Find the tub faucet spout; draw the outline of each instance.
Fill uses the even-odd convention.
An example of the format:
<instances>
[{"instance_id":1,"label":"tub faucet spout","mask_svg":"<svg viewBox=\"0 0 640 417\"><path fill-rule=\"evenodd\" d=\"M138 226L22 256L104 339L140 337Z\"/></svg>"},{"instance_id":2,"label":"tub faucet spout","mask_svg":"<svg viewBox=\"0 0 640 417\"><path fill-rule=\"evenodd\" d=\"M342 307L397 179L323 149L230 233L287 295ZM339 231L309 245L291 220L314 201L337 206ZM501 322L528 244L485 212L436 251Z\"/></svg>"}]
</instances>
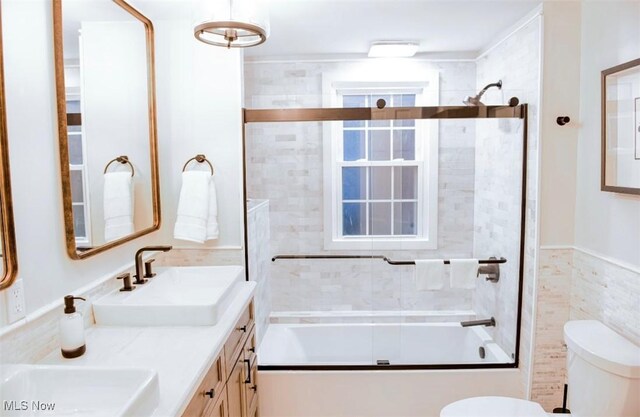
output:
<instances>
[{"instance_id":1,"label":"tub faucet spout","mask_svg":"<svg viewBox=\"0 0 640 417\"><path fill-rule=\"evenodd\" d=\"M470 321L463 321L459 323L462 327L483 326L488 326L492 327L496 326L496 322L494 317L489 318L491 319L474 320Z\"/></svg>"}]
</instances>

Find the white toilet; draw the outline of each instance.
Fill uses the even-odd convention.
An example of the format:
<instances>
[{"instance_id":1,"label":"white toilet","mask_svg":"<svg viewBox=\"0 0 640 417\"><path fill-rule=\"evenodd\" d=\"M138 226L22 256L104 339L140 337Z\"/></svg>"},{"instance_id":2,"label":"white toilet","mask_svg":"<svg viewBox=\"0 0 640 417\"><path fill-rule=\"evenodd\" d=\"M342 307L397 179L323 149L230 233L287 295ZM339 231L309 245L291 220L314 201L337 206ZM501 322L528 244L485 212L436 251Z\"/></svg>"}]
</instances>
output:
<instances>
[{"instance_id":1,"label":"white toilet","mask_svg":"<svg viewBox=\"0 0 640 417\"><path fill-rule=\"evenodd\" d=\"M564 327L564 338L568 348L567 362L568 384L568 405L572 417L640 417L640 348L596 320L568 321ZM549 417L539 404L529 401L505 397L474 397L451 403L441 410L440 417ZM553 414L559 417L566 414Z\"/></svg>"}]
</instances>

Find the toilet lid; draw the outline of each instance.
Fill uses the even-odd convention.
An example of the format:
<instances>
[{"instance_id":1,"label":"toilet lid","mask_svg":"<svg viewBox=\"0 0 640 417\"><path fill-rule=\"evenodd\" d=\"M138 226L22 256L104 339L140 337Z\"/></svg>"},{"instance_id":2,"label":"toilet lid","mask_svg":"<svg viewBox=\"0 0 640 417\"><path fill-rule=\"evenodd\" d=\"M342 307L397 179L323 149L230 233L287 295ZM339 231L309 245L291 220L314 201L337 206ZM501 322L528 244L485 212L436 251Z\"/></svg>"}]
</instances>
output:
<instances>
[{"instance_id":1,"label":"toilet lid","mask_svg":"<svg viewBox=\"0 0 640 417\"><path fill-rule=\"evenodd\" d=\"M440 417L547 417L546 413L539 404L529 401L507 397L488 396L486 397L476 397L464 399L450 404L445 407L441 410Z\"/></svg>"}]
</instances>

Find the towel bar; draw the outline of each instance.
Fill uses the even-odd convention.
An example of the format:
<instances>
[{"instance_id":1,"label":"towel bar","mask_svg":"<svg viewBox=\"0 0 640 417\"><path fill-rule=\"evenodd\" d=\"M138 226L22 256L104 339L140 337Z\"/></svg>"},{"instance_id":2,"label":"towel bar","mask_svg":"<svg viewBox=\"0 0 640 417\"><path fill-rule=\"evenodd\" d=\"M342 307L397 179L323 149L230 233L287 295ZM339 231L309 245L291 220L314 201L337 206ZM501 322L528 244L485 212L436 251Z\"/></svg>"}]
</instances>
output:
<instances>
[{"instance_id":1,"label":"towel bar","mask_svg":"<svg viewBox=\"0 0 640 417\"><path fill-rule=\"evenodd\" d=\"M209 166L211 171L211 175L213 176L215 172L213 166L209 160L208 160L204 154L199 154L187 160L183 167L182 172L185 172L187 167L190 162L195 161L198 163L202 163L206 162Z\"/></svg>"},{"instance_id":2,"label":"towel bar","mask_svg":"<svg viewBox=\"0 0 640 417\"><path fill-rule=\"evenodd\" d=\"M123 164L127 164L130 166L132 178L135 174L135 170L133 165L129 160L128 156L124 155L120 156L117 156L119 157L113 159L107 163L104 169L104 173L106 174L107 173L109 168L112 163L117 162Z\"/></svg>"}]
</instances>

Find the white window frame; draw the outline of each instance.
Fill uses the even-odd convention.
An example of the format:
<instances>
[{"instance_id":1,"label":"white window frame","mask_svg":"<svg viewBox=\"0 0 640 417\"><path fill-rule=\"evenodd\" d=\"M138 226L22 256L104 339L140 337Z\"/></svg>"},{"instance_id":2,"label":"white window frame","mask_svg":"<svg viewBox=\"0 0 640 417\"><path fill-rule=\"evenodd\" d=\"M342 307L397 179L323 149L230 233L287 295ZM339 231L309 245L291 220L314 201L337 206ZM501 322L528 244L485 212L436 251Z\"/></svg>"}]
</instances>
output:
<instances>
[{"instance_id":1,"label":"white window frame","mask_svg":"<svg viewBox=\"0 0 640 417\"><path fill-rule=\"evenodd\" d=\"M391 161L343 162L342 122L325 122L323 134L324 204L324 246L326 250L412 250L437 248L438 190L438 123L436 119L429 123L423 120L416 120L416 161ZM342 168L346 166L404 165L419 166L418 203L417 213L418 223L418 232L416 236L342 236L342 200L341 196L342 182ZM346 94L416 94L416 106L439 106L439 74L434 71L421 80L415 81L349 81L324 79L324 107L342 107L342 96Z\"/></svg>"}]
</instances>

